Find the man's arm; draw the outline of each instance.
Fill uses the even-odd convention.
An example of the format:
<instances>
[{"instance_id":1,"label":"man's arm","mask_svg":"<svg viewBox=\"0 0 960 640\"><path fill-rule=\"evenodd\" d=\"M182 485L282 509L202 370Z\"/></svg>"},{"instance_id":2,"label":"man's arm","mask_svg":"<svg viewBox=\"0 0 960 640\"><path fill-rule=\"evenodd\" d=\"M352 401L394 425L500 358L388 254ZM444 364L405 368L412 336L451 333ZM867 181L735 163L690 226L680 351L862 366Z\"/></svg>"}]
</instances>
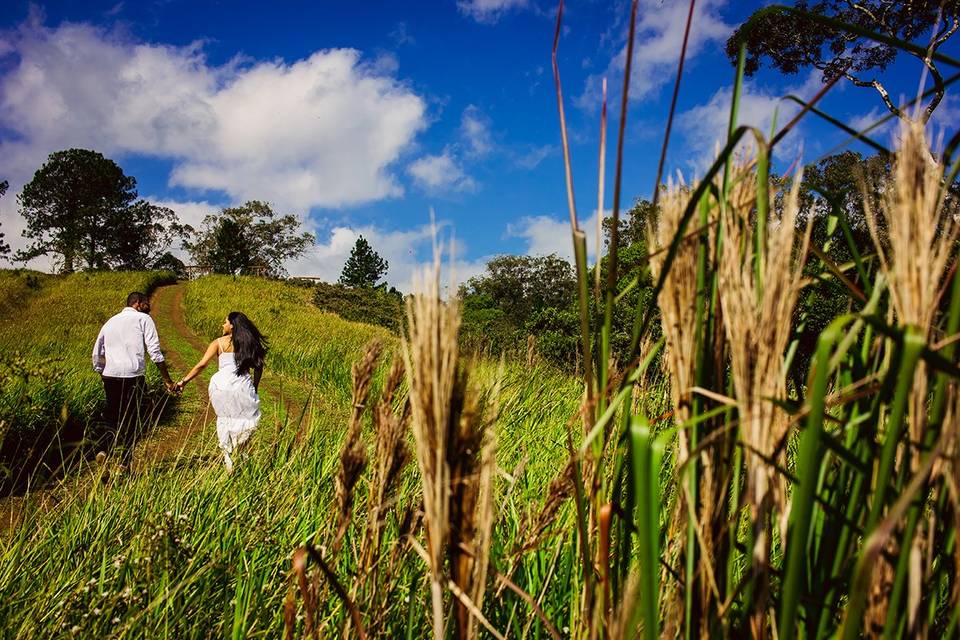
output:
<instances>
[{"instance_id":1,"label":"man's arm","mask_svg":"<svg viewBox=\"0 0 960 640\"><path fill-rule=\"evenodd\" d=\"M95 343L92 354L92 364L95 372L102 374L104 370L106 361L105 354L103 329L101 329Z\"/></svg>"},{"instance_id":2,"label":"man's arm","mask_svg":"<svg viewBox=\"0 0 960 640\"><path fill-rule=\"evenodd\" d=\"M147 352L150 358L158 368L165 383L168 389L173 389L174 383L169 373L167 365L161 349L158 335L155 324L151 317L147 314L143 314L143 325L144 341Z\"/></svg>"}]
</instances>

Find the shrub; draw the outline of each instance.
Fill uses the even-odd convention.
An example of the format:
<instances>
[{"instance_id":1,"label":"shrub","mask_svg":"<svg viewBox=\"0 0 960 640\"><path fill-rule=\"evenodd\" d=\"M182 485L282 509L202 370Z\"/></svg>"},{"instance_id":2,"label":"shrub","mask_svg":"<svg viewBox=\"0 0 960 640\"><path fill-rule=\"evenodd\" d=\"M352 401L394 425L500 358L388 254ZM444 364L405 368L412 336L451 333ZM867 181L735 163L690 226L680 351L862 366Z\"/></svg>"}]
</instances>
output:
<instances>
[{"instance_id":1,"label":"shrub","mask_svg":"<svg viewBox=\"0 0 960 640\"><path fill-rule=\"evenodd\" d=\"M322 310L334 313L346 320L368 323L385 327L396 333L400 331L404 314L403 299L400 293L394 289L363 287L350 287L339 284L317 283L313 299L314 304Z\"/></svg>"}]
</instances>

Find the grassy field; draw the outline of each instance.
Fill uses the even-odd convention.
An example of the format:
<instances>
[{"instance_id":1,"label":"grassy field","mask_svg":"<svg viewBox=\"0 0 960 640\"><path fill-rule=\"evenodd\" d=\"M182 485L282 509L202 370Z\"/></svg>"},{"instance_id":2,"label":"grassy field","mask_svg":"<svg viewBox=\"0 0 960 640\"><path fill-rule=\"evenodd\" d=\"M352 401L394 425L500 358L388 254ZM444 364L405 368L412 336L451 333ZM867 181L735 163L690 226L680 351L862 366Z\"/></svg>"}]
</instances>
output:
<instances>
[{"instance_id":1,"label":"grassy field","mask_svg":"<svg viewBox=\"0 0 960 640\"><path fill-rule=\"evenodd\" d=\"M922 123L902 121L896 150L872 144L890 162L876 192L861 195L866 222L851 218L847 197L813 184L821 210L813 214L800 171L775 177L771 160L798 118L769 133L737 124L747 61L745 41L740 48L726 144L698 183L657 188L645 240L654 303L625 309L617 283L618 233L609 236L606 287L592 287L585 235L575 212L566 134L562 132L578 284L583 380L574 380L547 368L462 359L458 301L441 299L440 257L409 302L405 339L398 341L381 329L349 323L311 307L310 289L249 278L207 277L186 286L186 320L200 338L181 335L170 342L183 362L194 361L230 310L244 310L272 340L267 373L303 410L284 411L276 387L264 386L264 419L251 451L232 477L222 471L211 432L202 432L171 459L104 484L92 474L33 513L0 544L0 630L9 637L206 638L290 637L631 639L680 638L956 638L960 632L960 366L960 292L957 135L939 152ZM62 301L94 290L86 276L7 283L1 288L39 310L21 335L39 363L66 324ZM628 358L612 358L614 319L626 313L631 327ZM802 335L818 295L831 300L829 316L815 336ZM869 38L863 29L824 18L817 25ZM60 291L61 304L38 304L37 289ZM886 37L883 44L919 55L924 48ZM744 39L766 14L758 13L738 31Z\"/></svg>"},{"instance_id":2,"label":"grassy field","mask_svg":"<svg viewBox=\"0 0 960 640\"><path fill-rule=\"evenodd\" d=\"M96 273L54 277L27 271L1 270L0 275L0 419L4 435L0 458L8 483L25 479L23 472L40 463L56 468L71 449L66 444L82 439L95 416L99 414L102 401L102 386L89 361L93 343L103 322L122 308L128 293L137 290L148 292L160 284L172 281L172 275L163 273ZM148 379L154 386L159 379L152 367Z\"/></svg>"},{"instance_id":3,"label":"grassy field","mask_svg":"<svg viewBox=\"0 0 960 640\"><path fill-rule=\"evenodd\" d=\"M282 632L292 551L302 544L333 539L338 522L333 513L343 445L351 418L351 364L363 357L365 345L373 338L384 340L385 350L372 398L376 398L397 345L388 333L376 327L346 322L309 306L309 290L260 279L211 277L188 283L186 298L188 321L204 339L215 336L223 315L234 308L245 310L271 339L268 367L283 372L264 384L286 385L286 394L301 402L311 398L302 424L297 414L285 420L272 393L263 393L264 417L249 459L234 477L224 475L212 432L194 442L173 459L145 469L142 475L113 484L85 483L51 512L33 514L3 546L0 558L0 615L7 637L277 637ZM579 383L547 368L531 372L520 366L481 362L472 367L479 384L488 388L500 379L501 420L497 424L500 464L506 475L499 480L514 536L566 457L565 425L579 406ZM425 591L408 602L397 591L388 629L420 629L427 621ZM403 511L415 506L419 494L414 465L405 465L397 491L397 513L388 518L388 527L397 527ZM420 559L407 554L394 570L403 593L423 574ZM164 345L190 363L201 352L168 331ZM349 526L345 545L356 551L366 523L360 514ZM362 418L362 431L370 457L376 457L373 428L369 417ZM365 509L367 478L355 486L357 513ZM340 616L335 605L325 613L331 623ZM349 571L351 554L342 554L343 568Z\"/></svg>"}]
</instances>

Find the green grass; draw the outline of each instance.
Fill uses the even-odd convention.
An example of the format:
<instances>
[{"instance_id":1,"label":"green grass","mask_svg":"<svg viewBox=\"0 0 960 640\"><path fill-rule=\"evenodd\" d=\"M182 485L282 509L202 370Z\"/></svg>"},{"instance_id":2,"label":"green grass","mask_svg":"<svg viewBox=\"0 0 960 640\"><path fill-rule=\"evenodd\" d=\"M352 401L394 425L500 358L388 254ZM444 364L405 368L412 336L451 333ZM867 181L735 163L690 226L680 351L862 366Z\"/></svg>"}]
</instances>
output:
<instances>
[{"instance_id":1,"label":"green grass","mask_svg":"<svg viewBox=\"0 0 960 640\"><path fill-rule=\"evenodd\" d=\"M343 321L308 304L309 290L259 279L206 278L187 284L187 316L204 340L214 337L226 310L242 309L271 337L271 352L261 394L264 416L249 458L234 477L225 476L211 424L174 458L146 467L142 475L105 486L91 479L79 483L52 512L34 512L0 548L0 618L7 637L277 637L281 634L291 552L301 543L327 540L332 529L333 481L339 466L339 452L349 413L350 367L371 337L382 337L395 349L397 341L380 328ZM544 490L566 458L566 424L579 406L581 387L575 380L546 367L531 371L514 363L504 367L498 424L499 466L517 477L500 479L504 535L500 541L504 555L513 552L512 538L529 511L535 511ZM412 605L417 629L427 623L417 602L429 595L418 587L410 605L397 593L389 614L391 629L405 629ZM165 348L191 364L202 354L164 324L160 326ZM288 415L272 394L282 383L295 404L312 398L306 426L297 423L300 414ZM406 469L397 511L417 500L418 490L414 464ZM498 363L474 362L471 375L486 387L501 375ZM408 553L400 564L404 588L422 573L420 559ZM182 420L199 407L189 386L176 419ZM347 537L354 546L364 521L358 516ZM506 620L517 604L513 598L493 617ZM536 569L526 566L518 582L537 582ZM362 514L366 485L361 480L357 511ZM324 615L339 616L335 600ZM576 438L581 424L571 425ZM298 430L306 435L298 444Z\"/></svg>"}]
</instances>

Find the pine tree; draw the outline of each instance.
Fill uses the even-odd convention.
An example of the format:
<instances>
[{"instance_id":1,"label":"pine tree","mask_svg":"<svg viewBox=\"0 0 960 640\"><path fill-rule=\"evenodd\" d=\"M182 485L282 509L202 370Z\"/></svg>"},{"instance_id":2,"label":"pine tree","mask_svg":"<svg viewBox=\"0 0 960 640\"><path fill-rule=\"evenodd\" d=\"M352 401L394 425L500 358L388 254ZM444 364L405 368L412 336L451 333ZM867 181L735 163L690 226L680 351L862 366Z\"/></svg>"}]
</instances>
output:
<instances>
[{"instance_id":1,"label":"pine tree","mask_svg":"<svg viewBox=\"0 0 960 640\"><path fill-rule=\"evenodd\" d=\"M339 280L341 284L352 287L375 287L386 273L389 265L371 246L367 240L361 235L357 240L344 266Z\"/></svg>"}]
</instances>

